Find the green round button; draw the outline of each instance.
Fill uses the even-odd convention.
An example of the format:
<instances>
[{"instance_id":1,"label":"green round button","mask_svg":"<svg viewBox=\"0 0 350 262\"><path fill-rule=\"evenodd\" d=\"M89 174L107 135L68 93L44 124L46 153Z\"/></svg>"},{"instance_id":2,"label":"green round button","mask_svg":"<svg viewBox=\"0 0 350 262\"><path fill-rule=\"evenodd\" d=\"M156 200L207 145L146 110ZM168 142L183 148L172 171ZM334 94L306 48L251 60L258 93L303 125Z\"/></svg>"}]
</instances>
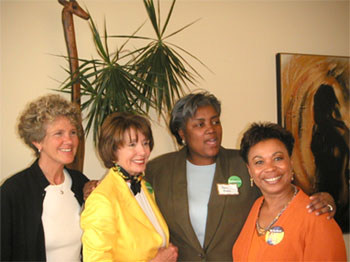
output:
<instances>
[{"instance_id":1,"label":"green round button","mask_svg":"<svg viewBox=\"0 0 350 262\"><path fill-rule=\"evenodd\" d=\"M228 180L228 184L237 184L238 188L241 187L242 183L242 181L240 177L236 176L230 176Z\"/></svg>"}]
</instances>

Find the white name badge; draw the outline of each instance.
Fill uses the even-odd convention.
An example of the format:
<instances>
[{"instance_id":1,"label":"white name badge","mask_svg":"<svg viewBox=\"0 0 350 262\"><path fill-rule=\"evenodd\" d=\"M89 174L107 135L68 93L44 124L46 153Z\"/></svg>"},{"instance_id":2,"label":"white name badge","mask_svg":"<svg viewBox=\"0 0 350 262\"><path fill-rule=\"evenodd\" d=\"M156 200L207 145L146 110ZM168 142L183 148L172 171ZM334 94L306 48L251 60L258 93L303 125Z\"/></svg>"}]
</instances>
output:
<instances>
[{"instance_id":1,"label":"white name badge","mask_svg":"<svg viewBox=\"0 0 350 262\"><path fill-rule=\"evenodd\" d=\"M237 184L217 184L217 188L219 196L220 195L239 195L238 187Z\"/></svg>"}]
</instances>

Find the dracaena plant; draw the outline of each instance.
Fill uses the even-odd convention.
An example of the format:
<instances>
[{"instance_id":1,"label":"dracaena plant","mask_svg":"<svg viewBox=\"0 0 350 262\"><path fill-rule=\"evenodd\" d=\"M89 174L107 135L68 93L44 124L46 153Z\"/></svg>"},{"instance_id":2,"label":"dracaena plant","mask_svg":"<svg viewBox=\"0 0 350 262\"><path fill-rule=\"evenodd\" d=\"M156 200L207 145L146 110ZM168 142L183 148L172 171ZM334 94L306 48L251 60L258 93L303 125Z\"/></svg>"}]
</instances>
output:
<instances>
[{"instance_id":1,"label":"dracaena plant","mask_svg":"<svg viewBox=\"0 0 350 262\"><path fill-rule=\"evenodd\" d=\"M155 32L156 37L137 36L140 27L131 35L108 35L105 24L104 29L104 36L101 36L92 17L89 22L94 41L94 45L99 57L95 59L79 59L80 65L73 79L71 78L72 74L67 68L66 70L70 75L61 85L60 91L71 93L73 84L79 81L81 89L81 95L83 102L81 107L86 116L86 124L85 131L87 135L92 128L94 142L97 142L98 130L106 116L115 111L124 112L133 112L139 114L147 114L151 108L155 109L159 116L166 117L171 110L176 99L180 97L187 91L189 83L194 84L200 75L185 59L182 54L190 56L203 65L197 58L182 48L167 42L168 38L180 32L195 22L193 22L168 35L165 34L168 25L173 12L176 0L173 0L163 26L160 18L160 4L158 0L156 9L153 0L143 0L147 15ZM107 41L110 37L123 39L124 43L111 54ZM127 44L133 39L147 40L147 44L143 47L131 50L126 49Z\"/></svg>"}]
</instances>

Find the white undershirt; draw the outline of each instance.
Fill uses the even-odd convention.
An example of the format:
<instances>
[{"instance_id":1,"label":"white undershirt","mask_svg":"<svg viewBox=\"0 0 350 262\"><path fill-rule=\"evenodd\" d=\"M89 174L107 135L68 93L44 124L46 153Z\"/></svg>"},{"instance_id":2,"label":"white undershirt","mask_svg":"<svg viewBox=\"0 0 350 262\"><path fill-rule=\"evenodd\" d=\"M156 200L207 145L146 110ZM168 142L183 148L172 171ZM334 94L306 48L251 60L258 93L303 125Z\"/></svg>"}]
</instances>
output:
<instances>
[{"instance_id":1,"label":"white undershirt","mask_svg":"<svg viewBox=\"0 0 350 262\"><path fill-rule=\"evenodd\" d=\"M146 215L149 219L152 224L158 233L162 238L163 242L161 247L165 247L166 245L166 236L161 226L160 225L158 220L154 213L153 209L151 207L143 190L141 186L141 190L137 195L136 193L135 198ZM127 182L127 183L130 189L130 182Z\"/></svg>"},{"instance_id":2,"label":"white undershirt","mask_svg":"<svg viewBox=\"0 0 350 262\"><path fill-rule=\"evenodd\" d=\"M50 262L54 261L61 262L63 261L67 262L80 261L81 243L82 230L80 227L80 216L81 208L71 189L72 181L70 176L65 169L64 172L64 182L59 185L50 185L45 188L46 194L43 203L42 221L44 230L46 254L47 261Z\"/></svg>"},{"instance_id":3,"label":"white undershirt","mask_svg":"<svg viewBox=\"0 0 350 262\"><path fill-rule=\"evenodd\" d=\"M194 230L201 245L204 245L205 234L208 206L214 175L215 173L216 163L209 165L202 166L194 165L187 160L186 163L187 185L189 212L191 223Z\"/></svg>"}]
</instances>

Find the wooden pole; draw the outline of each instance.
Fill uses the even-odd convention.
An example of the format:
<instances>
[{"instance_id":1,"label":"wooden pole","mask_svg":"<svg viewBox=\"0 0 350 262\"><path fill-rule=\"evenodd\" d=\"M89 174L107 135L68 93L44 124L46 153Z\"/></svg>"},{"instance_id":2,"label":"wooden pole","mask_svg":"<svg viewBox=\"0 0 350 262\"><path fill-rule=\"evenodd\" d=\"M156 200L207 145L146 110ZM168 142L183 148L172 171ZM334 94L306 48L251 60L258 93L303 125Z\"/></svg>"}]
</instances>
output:
<instances>
[{"instance_id":1,"label":"wooden pole","mask_svg":"<svg viewBox=\"0 0 350 262\"><path fill-rule=\"evenodd\" d=\"M65 38L69 60L71 76L73 80L78 74L78 70L79 66L78 55L75 36L74 24L73 19L73 15L76 15L86 20L90 18L88 13L83 10L75 0L69 0L71 1L63 0L58 0L59 3L64 6L62 13L62 20ZM84 133L80 139L78 149L74 161L67 167L81 171L83 171L84 155L85 144ZM72 102L76 103L79 107L81 106L80 95L80 82L75 82L72 87L72 94L71 98Z\"/></svg>"}]
</instances>

